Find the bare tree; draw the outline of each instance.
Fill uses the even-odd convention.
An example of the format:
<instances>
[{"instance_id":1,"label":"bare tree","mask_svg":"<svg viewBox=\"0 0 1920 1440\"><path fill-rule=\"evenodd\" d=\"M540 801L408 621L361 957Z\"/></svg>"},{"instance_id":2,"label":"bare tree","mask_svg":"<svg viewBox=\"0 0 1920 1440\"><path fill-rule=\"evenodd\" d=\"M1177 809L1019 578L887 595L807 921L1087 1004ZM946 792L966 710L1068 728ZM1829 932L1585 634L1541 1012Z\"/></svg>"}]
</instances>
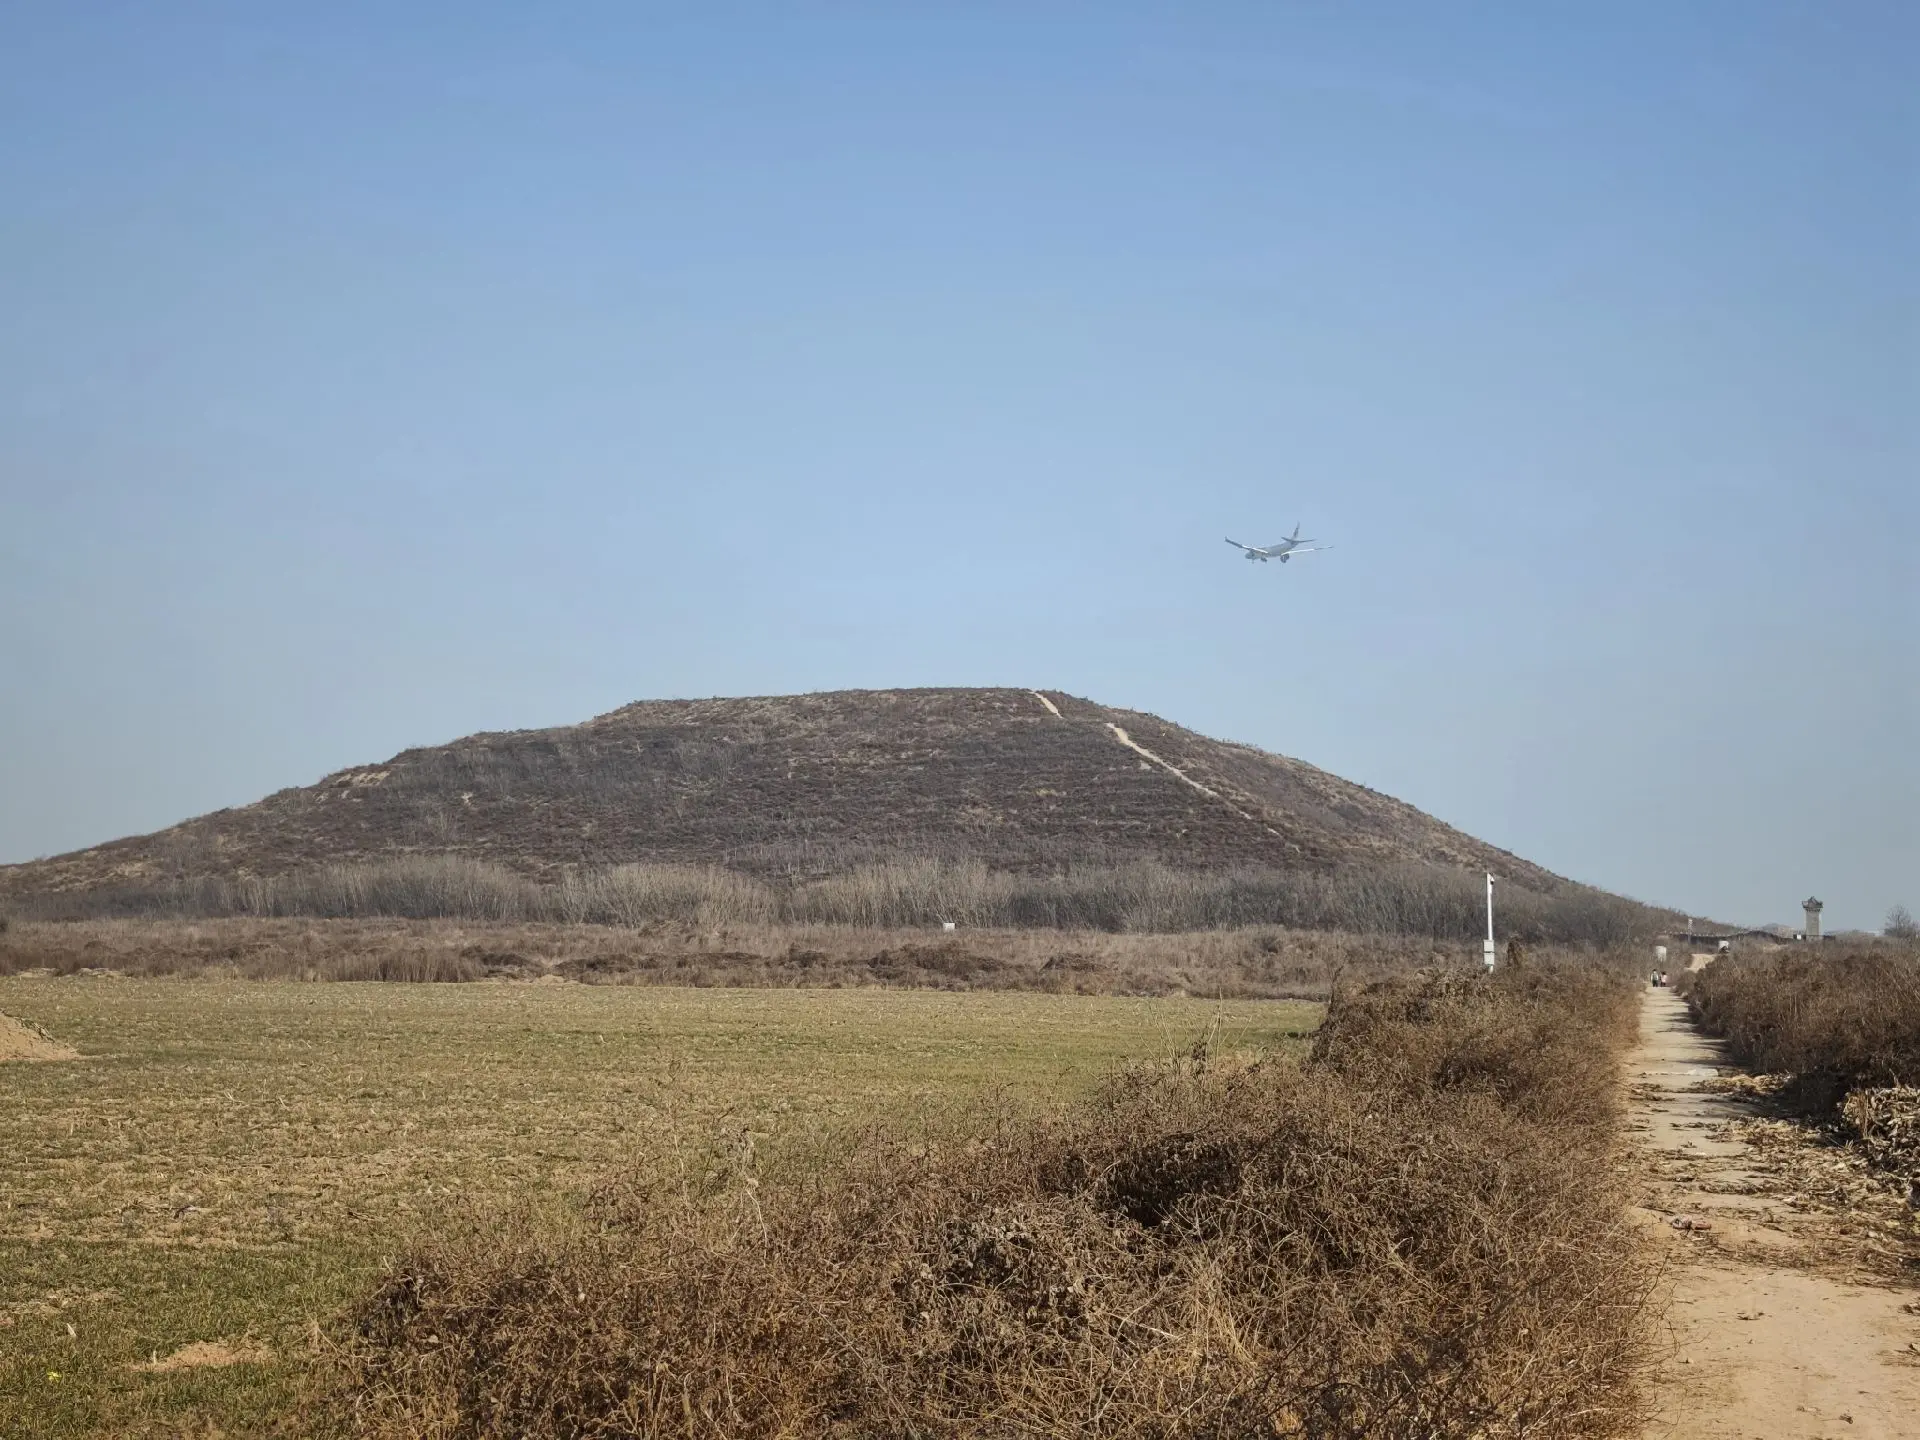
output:
<instances>
[{"instance_id":1,"label":"bare tree","mask_svg":"<svg viewBox=\"0 0 1920 1440\"><path fill-rule=\"evenodd\" d=\"M1886 937L1905 940L1920 939L1920 924L1905 905L1894 905L1886 915L1883 927L1883 933Z\"/></svg>"}]
</instances>

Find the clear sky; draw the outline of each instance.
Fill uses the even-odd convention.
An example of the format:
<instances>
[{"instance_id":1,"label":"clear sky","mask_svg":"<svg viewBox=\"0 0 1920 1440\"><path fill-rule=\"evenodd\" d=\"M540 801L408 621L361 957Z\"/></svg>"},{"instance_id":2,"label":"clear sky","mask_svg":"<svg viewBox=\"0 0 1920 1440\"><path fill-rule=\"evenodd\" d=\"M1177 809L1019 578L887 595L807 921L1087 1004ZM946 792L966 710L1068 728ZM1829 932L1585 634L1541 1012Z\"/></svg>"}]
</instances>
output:
<instances>
[{"instance_id":1,"label":"clear sky","mask_svg":"<svg viewBox=\"0 0 1920 1440\"><path fill-rule=\"evenodd\" d=\"M472 730L566 724L639 698L941 684L1053 686L1310 760L1579 879L1733 920L1788 920L1817 891L1830 926L1875 925L1896 901L1920 908L1920 8L1908 3L1277 4L71 4L0 7L0 862L138 832ZM1244 564L1221 539L1272 540L1298 523L1338 548L1285 567Z\"/></svg>"}]
</instances>

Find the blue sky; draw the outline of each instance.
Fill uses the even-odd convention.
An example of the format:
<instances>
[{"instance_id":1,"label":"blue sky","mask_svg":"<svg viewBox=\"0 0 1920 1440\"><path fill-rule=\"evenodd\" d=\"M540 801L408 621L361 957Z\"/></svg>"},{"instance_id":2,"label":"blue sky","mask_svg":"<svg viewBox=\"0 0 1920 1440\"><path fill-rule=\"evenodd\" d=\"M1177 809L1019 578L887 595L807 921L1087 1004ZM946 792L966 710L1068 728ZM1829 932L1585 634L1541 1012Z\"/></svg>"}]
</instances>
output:
<instances>
[{"instance_id":1,"label":"blue sky","mask_svg":"<svg viewBox=\"0 0 1920 1440\"><path fill-rule=\"evenodd\" d=\"M1054 686L1308 759L1578 878L1731 919L1788 919L1817 891L1832 925L1875 925L1894 902L1920 907L1920 564L1920 12L1902 3L1466 5L60 5L0 10L0 862L101 842L468 731L572 722L638 698L933 684ZM1220 538L1272 539L1299 522L1338 548L1287 567L1245 565Z\"/></svg>"}]
</instances>

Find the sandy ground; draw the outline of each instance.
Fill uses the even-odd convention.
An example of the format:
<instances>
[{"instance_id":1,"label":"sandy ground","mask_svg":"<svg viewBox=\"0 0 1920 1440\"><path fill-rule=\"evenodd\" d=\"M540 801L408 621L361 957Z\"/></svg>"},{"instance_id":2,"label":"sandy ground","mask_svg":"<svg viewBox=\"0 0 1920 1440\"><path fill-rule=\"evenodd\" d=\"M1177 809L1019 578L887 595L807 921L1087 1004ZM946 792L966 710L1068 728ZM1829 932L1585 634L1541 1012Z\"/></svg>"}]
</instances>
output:
<instances>
[{"instance_id":1,"label":"sandy ground","mask_svg":"<svg viewBox=\"0 0 1920 1440\"><path fill-rule=\"evenodd\" d=\"M1648 1169L1643 1216L1670 1252L1670 1346L1656 1378L1657 1417L1646 1433L1648 1440L1778 1440L1844 1436L1867 1440L1920 1440L1920 1306L1910 1285L1901 1289L1849 1268L1836 1238L1852 1232L1854 1222L1783 1190L1778 1169L1730 1127L1757 1114L1749 1098L1701 1090L1701 1084L1736 1072L1712 1041L1694 1029L1683 1003L1668 989L1648 989L1643 1006L1641 1045L1628 1061L1634 1120ZM1675 1217L1705 1220L1705 1229L1677 1229Z\"/></svg>"},{"instance_id":2,"label":"sandy ground","mask_svg":"<svg viewBox=\"0 0 1920 1440\"><path fill-rule=\"evenodd\" d=\"M272 1364L274 1359L272 1352L253 1342L243 1340L238 1342L215 1341L192 1342L163 1357L156 1355L148 1361L127 1366L129 1370L144 1373L170 1373L182 1370L243 1364Z\"/></svg>"},{"instance_id":3,"label":"sandy ground","mask_svg":"<svg viewBox=\"0 0 1920 1440\"><path fill-rule=\"evenodd\" d=\"M78 1052L47 1037L35 1029L0 1013L0 1061L39 1061L77 1059Z\"/></svg>"}]
</instances>

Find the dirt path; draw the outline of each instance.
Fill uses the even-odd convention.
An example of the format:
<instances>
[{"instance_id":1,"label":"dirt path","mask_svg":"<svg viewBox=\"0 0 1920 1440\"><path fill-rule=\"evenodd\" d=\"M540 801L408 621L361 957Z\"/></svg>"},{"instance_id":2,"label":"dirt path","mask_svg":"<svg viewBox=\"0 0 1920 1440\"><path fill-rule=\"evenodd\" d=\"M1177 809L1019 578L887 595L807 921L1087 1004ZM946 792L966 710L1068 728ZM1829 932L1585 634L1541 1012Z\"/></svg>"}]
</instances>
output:
<instances>
[{"instance_id":1,"label":"dirt path","mask_svg":"<svg viewBox=\"0 0 1920 1440\"><path fill-rule=\"evenodd\" d=\"M1235 804L1233 800L1188 775L1177 766L1133 739L1126 729L1109 721L1106 726L1118 743L1140 756L1144 762L1159 768L1190 788L1224 806L1241 819L1260 825L1269 834L1279 838L1279 832ZM1042 692L1034 690L1032 694L1047 711L1057 718L1064 718L1054 702Z\"/></svg>"},{"instance_id":2,"label":"dirt path","mask_svg":"<svg viewBox=\"0 0 1920 1440\"><path fill-rule=\"evenodd\" d=\"M1191 777L1163 757L1134 740L1124 728L1110 722L1105 726L1121 745L1131 750L1153 765L1162 769L1184 784L1205 796L1225 806L1241 819L1258 824L1270 834L1278 837L1278 832L1262 823L1253 815L1235 805L1231 800Z\"/></svg>"},{"instance_id":3,"label":"dirt path","mask_svg":"<svg viewBox=\"0 0 1920 1440\"><path fill-rule=\"evenodd\" d=\"M1751 1102L1735 1094L1702 1090L1701 1083L1735 1073L1713 1041L1697 1032L1677 995L1650 988L1643 1003L1641 1045L1628 1060L1633 1122L1644 1148L1648 1183L1645 1218L1671 1250L1671 1344L1656 1381L1657 1419L1646 1432L1648 1440L1780 1440L1846 1436L1866 1440L1917 1440L1920 1430L1920 1311L1911 1292L1841 1279L1830 1218L1781 1188L1777 1169L1728 1126L1758 1114ZM1706 1220L1708 1229L1680 1230L1671 1224L1676 1215Z\"/></svg>"}]
</instances>

